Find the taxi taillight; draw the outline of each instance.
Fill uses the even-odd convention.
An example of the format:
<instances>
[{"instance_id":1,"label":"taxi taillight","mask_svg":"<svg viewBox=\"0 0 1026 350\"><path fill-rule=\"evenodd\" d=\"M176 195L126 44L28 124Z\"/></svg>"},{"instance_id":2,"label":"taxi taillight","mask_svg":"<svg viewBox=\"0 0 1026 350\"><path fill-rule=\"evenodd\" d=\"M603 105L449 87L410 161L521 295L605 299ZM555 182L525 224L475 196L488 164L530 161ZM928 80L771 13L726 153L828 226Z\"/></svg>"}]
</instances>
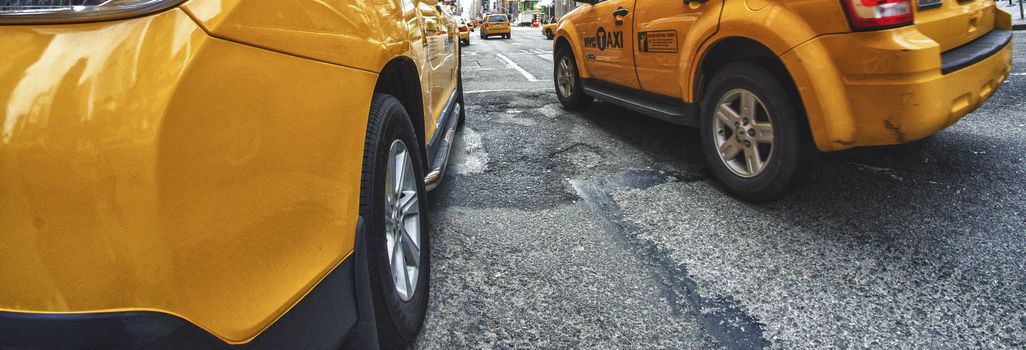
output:
<instances>
[{"instance_id":1,"label":"taxi taillight","mask_svg":"<svg viewBox=\"0 0 1026 350\"><path fill-rule=\"evenodd\" d=\"M468 27L465 25L461 25L459 28L459 29L461 32L465 32L468 31Z\"/></svg>"},{"instance_id":2,"label":"taxi taillight","mask_svg":"<svg viewBox=\"0 0 1026 350\"><path fill-rule=\"evenodd\" d=\"M898 27L908 25L913 23L913 7L912 0L841 0L845 8L846 14L853 30L859 31L883 29Z\"/></svg>"}]
</instances>

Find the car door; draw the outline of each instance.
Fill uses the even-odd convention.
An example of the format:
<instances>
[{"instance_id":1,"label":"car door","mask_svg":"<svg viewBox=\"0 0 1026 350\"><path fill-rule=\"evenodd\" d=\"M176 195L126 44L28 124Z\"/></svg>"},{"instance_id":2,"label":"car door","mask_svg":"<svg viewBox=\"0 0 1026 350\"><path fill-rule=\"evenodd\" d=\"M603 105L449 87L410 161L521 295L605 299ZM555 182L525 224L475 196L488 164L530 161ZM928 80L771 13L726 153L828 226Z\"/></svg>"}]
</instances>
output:
<instances>
[{"instance_id":1,"label":"car door","mask_svg":"<svg viewBox=\"0 0 1026 350\"><path fill-rule=\"evenodd\" d=\"M634 17L637 45L635 60L637 78L643 90L657 94L678 98L682 97L682 84L688 83L688 79L682 79L681 69L687 69L688 73L696 62L697 46L714 33L717 27L723 0L710 0L706 2L673 0L637 0Z\"/></svg>"},{"instance_id":2,"label":"car door","mask_svg":"<svg viewBox=\"0 0 1026 350\"><path fill-rule=\"evenodd\" d=\"M606 0L589 6L587 14L581 17L589 19L576 28L582 43L584 56L583 62L588 71L596 79L635 89L640 88L635 72L633 54L633 10L635 6L635 0Z\"/></svg>"},{"instance_id":3,"label":"car door","mask_svg":"<svg viewBox=\"0 0 1026 350\"><path fill-rule=\"evenodd\" d=\"M432 134L440 121L441 115L447 102L455 88L455 80L453 76L456 58L454 54L454 43L451 38L448 21L438 2L434 0L421 0L416 3L422 22L425 47L425 71L423 75L427 77L427 81L422 80L422 86L426 87L428 104L430 108L426 133Z\"/></svg>"}]
</instances>

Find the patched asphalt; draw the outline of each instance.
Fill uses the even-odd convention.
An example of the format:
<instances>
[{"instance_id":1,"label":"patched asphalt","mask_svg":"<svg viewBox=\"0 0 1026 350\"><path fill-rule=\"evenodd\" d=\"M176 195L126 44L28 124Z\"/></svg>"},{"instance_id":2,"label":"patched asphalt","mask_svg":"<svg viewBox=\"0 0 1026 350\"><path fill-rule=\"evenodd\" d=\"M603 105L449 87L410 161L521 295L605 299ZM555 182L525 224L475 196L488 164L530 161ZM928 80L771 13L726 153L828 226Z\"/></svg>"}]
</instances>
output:
<instances>
[{"instance_id":1,"label":"patched asphalt","mask_svg":"<svg viewBox=\"0 0 1026 350\"><path fill-rule=\"evenodd\" d=\"M468 119L444 184L431 193L433 273L428 317L416 348L923 348L1026 348L1026 90L1026 34L1017 32L1014 74L988 103L953 126L928 139L904 145L855 150L825 155L797 191L769 204L746 204L723 194L709 176L698 146L698 131L660 122L599 101L583 112L561 110L551 87L551 43L535 29L514 29L513 40L480 40L476 35L464 50L464 73ZM499 54L519 65L520 71L510 66Z\"/></svg>"}]
</instances>

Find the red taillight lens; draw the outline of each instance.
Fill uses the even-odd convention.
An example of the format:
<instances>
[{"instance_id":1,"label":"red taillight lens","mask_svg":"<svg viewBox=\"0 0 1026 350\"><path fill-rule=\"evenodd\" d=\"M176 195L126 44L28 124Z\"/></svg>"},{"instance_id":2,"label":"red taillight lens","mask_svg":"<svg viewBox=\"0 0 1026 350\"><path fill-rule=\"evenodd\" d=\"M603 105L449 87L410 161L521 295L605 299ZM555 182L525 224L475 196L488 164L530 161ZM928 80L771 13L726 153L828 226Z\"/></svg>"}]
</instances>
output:
<instances>
[{"instance_id":1,"label":"red taillight lens","mask_svg":"<svg viewBox=\"0 0 1026 350\"><path fill-rule=\"evenodd\" d=\"M912 24L913 22L913 5L911 0L842 0L848 18L853 30L859 31L892 28Z\"/></svg>"},{"instance_id":2,"label":"red taillight lens","mask_svg":"<svg viewBox=\"0 0 1026 350\"><path fill-rule=\"evenodd\" d=\"M468 27L464 25L463 25L459 27L459 29L461 32L465 32L468 31Z\"/></svg>"}]
</instances>

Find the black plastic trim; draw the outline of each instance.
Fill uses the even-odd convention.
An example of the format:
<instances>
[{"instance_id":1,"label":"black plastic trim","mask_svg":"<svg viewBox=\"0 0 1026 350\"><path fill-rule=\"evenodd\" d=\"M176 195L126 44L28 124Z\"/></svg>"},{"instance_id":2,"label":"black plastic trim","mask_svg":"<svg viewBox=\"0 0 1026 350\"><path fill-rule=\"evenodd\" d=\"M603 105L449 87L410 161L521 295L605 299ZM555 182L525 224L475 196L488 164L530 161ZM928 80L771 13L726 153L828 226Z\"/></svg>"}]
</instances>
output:
<instances>
[{"instance_id":1,"label":"black plastic trim","mask_svg":"<svg viewBox=\"0 0 1026 350\"><path fill-rule=\"evenodd\" d=\"M125 312L70 314L45 314L0 312L0 348L61 349L223 349L231 348L252 349L374 349L378 348L367 270L364 262L366 253L363 247L363 223L361 219L357 226L356 240L357 250L332 271L307 295L281 318L249 343L237 345L228 344L191 323L173 315L156 312Z\"/></svg>"},{"instance_id":2,"label":"black plastic trim","mask_svg":"<svg viewBox=\"0 0 1026 350\"><path fill-rule=\"evenodd\" d=\"M586 94L637 112L678 125L697 126L698 122L697 118L698 114L697 106L687 103L680 99L622 86L595 79L582 79L583 89Z\"/></svg>"},{"instance_id":3,"label":"black plastic trim","mask_svg":"<svg viewBox=\"0 0 1026 350\"><path fill-rule=\"evenodd\" d=\"M943 4L942 0L932 0L936 2L926 2L925 4L923 0L916 0L918 9L922 10L936 8L941 7Z\"/></svg>"},{"instance_id":4,"label":"black plastic trim","mask_svg":"<svg viewBox=\"0 0 1026 350\"><path fill-rule=\"evenodd\" d=\"M969 66L990 57L1004 48L1011 42L1012 30L993 29L988 33L969 43L954 49L945 52L941 54L942 68L942 73L947 74Z\"/></svg>"}]
</instances>

